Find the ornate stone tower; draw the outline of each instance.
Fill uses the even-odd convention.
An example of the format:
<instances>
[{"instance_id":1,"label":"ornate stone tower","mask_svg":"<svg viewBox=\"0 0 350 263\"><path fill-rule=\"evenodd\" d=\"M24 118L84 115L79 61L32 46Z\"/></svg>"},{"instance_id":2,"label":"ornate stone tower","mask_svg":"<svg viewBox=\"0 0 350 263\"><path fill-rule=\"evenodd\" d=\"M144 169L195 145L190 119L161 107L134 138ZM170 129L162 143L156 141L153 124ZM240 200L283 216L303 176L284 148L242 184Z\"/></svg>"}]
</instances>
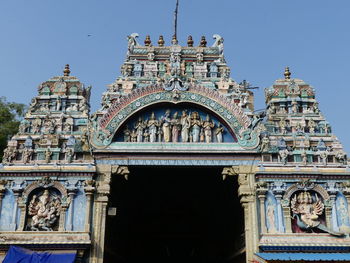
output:
<instances>
[{"instance_id":1,"label":"ornate stone tower","mask_svg":"<svg viewBox=\"0 0 350 263\"><path fill-rule=\"evenodd\" d=\"M348 205L350 201L349 169L346 153L319 109L313 88L301 80L292 78L287 67L282 79L266 90L266 111L257 114L254 110L254 98L248 82L238 83L232 79L224 57L223 38L214 34L214 43L209 46L204 36L196 45L190 35L186 46L180 46L175 36L167 46L162 35L155 46L147 35L143 44L137 43L138 34L134 33L128 36L128 51L119 76L103 94L101 108L89 116L90 88L85 88L76 77L71 77L69 67L65 68L64 75L50 79L39 86L39 95L34 98L17 134L8 143L0 173L0 249L4 254L10 245L20 245L39 250L72 250L78 254L77 261L94 263L113 262L121 257L126 263L138 259L177 259L189 257L209 262L268 262L300 259L306 261L312 256L318 260L333 259L331 252L337 252L341 258L348 258L350 225Z\"/></svg>"}]
</instances>

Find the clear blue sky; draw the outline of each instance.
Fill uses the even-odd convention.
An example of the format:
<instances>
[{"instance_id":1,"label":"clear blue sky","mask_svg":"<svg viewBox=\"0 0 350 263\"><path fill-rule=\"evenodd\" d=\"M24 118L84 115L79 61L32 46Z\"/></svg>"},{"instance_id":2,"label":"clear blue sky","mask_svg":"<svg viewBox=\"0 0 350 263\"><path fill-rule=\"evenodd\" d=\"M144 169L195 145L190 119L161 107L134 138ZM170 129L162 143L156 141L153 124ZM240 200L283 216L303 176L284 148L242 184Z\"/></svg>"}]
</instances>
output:
<instances>
[{"instance_id":1,"label":"clear blue sky","mask_svg":"<svg viewBox=\"0 0 350 263\"><path fill-rule=\"evenodd\" d=\"M295 0L291 1L283 0L180 0L179 23L179 42L185 45L188 34L192 34L197 44L201 35L206 35L210 44L214 33L222 35L225 40L225 57L231 67L232 77L237 81L247 80L262 88L256 92L256 109L264 108L264 96L263 89L273 84L274 80L281 77L285 66L290 66L293 76L304 80L312 85L316 90L321 110L333 127L334 132L350 153L349 119L350 85L347 78L350 74L350 0ZM119 0L0 0L0 96L6 96L9 100L28 104L32 97L36 95L38 85L52 76L61 74L63 68L66 63L70 63L72 73L87 85L92 85L92 107L95 111L99 106L102 92L120 74L120 67L125 57L127 44L126 36L133 32L139 32L142 43L146 34L150 34L154 44L157 40L159 35L163 33L166 43L170 43L173 27L173 13L176 0L135 0L131 1Z\"/></svg>"}]
</instances>

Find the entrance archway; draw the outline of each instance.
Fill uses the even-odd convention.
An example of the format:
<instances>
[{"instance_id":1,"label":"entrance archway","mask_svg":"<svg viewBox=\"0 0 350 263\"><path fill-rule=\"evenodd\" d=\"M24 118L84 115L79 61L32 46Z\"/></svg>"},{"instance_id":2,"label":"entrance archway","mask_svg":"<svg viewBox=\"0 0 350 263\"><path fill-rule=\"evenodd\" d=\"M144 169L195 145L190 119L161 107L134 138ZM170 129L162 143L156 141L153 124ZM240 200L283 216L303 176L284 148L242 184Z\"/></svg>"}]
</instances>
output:
<instances>
[{"instance_id":1,"label":"entrance archway","mask_svg":"<svg viewBox=\"0 0 350 263\"><path fill-rule=\"evenodd\" d=\"M111 215L107 216L106 226L105 253L104 262L134 262L139 259L160 259L164 262L170 262L174 260L184 259L217 262L245 262L243 233L244 229L244 221L243 210L239 202L237 190L238 186L236 178L230 177L223 181L221 175L222 167L151 167L129 167L130 173L128 182L121 177L115 177L112 181L109 208L118 208L115 216Z\"/></svg>"}]
</instances>

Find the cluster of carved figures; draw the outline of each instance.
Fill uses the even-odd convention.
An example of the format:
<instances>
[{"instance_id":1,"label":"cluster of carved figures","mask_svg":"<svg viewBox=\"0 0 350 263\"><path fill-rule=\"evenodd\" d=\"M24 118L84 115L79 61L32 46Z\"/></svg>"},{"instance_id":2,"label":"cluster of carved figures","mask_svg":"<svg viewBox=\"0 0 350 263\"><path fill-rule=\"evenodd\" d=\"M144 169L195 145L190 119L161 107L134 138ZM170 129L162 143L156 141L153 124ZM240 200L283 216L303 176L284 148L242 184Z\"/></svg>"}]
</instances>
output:
<instances>
[{"instance_id":1,"label":"cluster of carved figures","mask_svg":"<svg viewBox=\"0 0 350 263\"><path fill-rule=\"evenodd\" d=\"M61 209L61 202L60 197L52 192L51 193L46 189L39 195L33 195L33 196L28 206L28 213L31 217L31 220L27 227L33 231L52 231L57 222L60 215Z\"/></svg>"},{"instance_id":2,"label":"cluster of carved figures","mask_svg":"<svg viewBox=\"0 0 350 263\"><path fill-rule=\"evenodd\" d=\"M187 110L183 110L180 118L177 111L171 115L171 110L166 110L165 114L159 119L157 119L153 111L150 118L144 121L141 116L134 125L134 129L130 130L127 125L123 132L125 142L172 142L189 142L196 143L201 142L210 143L214 141L219 143L223 143L223 136L224 130L223 126L219 123L216 124L211 120L209 115L206 116L205 120L202 120L198 112L194 111L187 114Z\"/></svg>"},{"instance_id":3,"label":"cluster of carved figures","mask_svg":"<svg viewBox=\"0 0 350 263\"><path fill-rule=\"evenodd\" d=\"M273 234L279 232L309 233L320 233L325 232L335 236L343 236L350 233L350 225L347 202L345 196L340 192L334 191L333 187L335 183L330 183L327 188L333 188L330 194L321 186L307 180L293 185L286 189L286 186L280 183L272 184L273 186L265 198L265 213L267 232ZM281 194L285 191L284 198ZM292 229L286 230L289 226ZM290 223L285 221L290 219Z\"/></svg>"},{"instance_id":4,"label":"cluster of carved figures","mask_svg":"<svg viewBox=\"0 0 350 263\"><path fill-rule=\"evenodd\" d=\"M28 164L32 162L40 162L49 163L53 160L58 160L60 156L53 157L54 155L58 155L63 154L65 159L61 162L70 163L74 161L76 157L76 150L78 147L80 151L88 151L90 146L88 140L86 133L82 133L80 140L78 140L73 136L71 136L66 140L62 142L60 148L58 145L59 139L55 136L49 137L43 137L35 144L30 136L26 138L25 142L19 145L19 147L15 146L9 146L4 150L3 161L4 164L10 164L17 160L24 164ZM45 145L46 144L50 143L53 147Z\"/></svg>"}]
</instances>

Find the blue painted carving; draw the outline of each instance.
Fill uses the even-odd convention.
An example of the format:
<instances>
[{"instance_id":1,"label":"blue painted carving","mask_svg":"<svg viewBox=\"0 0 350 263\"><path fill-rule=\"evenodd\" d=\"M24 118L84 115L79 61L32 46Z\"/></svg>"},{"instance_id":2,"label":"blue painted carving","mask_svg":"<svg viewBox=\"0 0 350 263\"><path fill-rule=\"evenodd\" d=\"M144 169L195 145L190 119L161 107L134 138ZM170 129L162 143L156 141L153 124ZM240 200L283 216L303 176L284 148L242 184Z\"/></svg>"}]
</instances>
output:
<instances>
[{"instance_id":1,"label":"blue painted carving","mask_svg":"<svg viewBox=\"0 0 350 263\"><path fill-rule=\"evenodd\" d=\"M348 206L347 201L344 195L340 193L337 194L336 202L336 206L337 222L338 227L340 232L344 232L346 233L350 232L350 223L349 219Z\"/></svg>"},{"instance_id":2,"label":"blue painted carving","mask_svg":"<svg viewBox=\"0 0 350 263\"><path fill-rule=\"evenodd\" d=\"M217 78L218 76L218 68L215 62L212 62L210 65L210 70L209 74L211 78Z\"/></svg>"},{"instance_id":3,"label":"blue painted carving","mask_svg":"<svg viewBox=\"0 0 350 263\"><path fill-rule=\"evenodd\" d=\"M122 142L126 139L124 137L124 133L126 126L131 130L131 131L137 127L137 122L141 116L141 118L144 121L149 120L153 112L157 120L161 120L164 115L165 111L169 109L170 111L170 120L176 111L178 113L179 119L183 110L187 110L186 111L189 116L193 112L198 112L201 119L205 120L208 113L211 120L214 122L215 126L213 129L213 142L217 142L217 139L215 135L214 131L218 126L219 123L223 129L222 135L223 137L223 142L237 142L237 140L226 125L220 121L218 117L211 114L206 111L194 106L170 105L166 105L168 106L163 106L159 108L148 108L143 111L139 112L139 114L133 116L127 123L125 127L124 125L117 133L113 140L115 142ZM181 134L179 137L179 141L181 141Z\"/></svg>"},{"instance_id":4,"label":"blue painted carving","mask_svg":"<svg viewBox=\"0 0 350 263\"><path fill-rule=\"evenodd\" d=\"M84 231L85 219L86 201L86 197L84 192L82 188L79 188L74 199L74 203L73 222L73 231Z\"/></svg>"},{"instance_id":5,"label":"blue painted carving","mask_svg":"<svg viewBox=\"0 0 350 263\"><path fill-rule=\"evenodd\" d=\"M268 192L266 196L265 203L265 211L266 225L268 233L274 233L278 232L278 225L277 206L277 201L273 194L270 192Z\"/></svg>"},{"instance_id":6,"label":"blue painted carving","mask_svg":"<svg viewBox=\"0 0 350 263\"><path fill-rule=\"evenodd\" d=\"M142 73L142 66L138 61L134 66L134 76L137 77L141 77Z\"/></svg>"},{"instance_id":7,"label":"blue painted carving","mask_svg":"<svg viewBox=\"0 0 350 263\"><path fill-rule=\"evenodd\" d=\"M317 150L321 151L325 151L327 148L325 143L323 139L320 139L317 146Z\"/></svg>"},{"instance_id":8,"label":"blue painted carving","mask_svg":"<svg viewBox=\"0 0 350 263\"><path fill-rule=\"evenodd\" d=\"M26 148L30 148L30 150L33 146L33 141L31 136L28 136L25 141L24 144L24 145Z\"/></svg>"},{"instance_id":9,"label":"blue painted carving","mask_svg":"<svg viewBox=\"0 0 350 263\"><path fill-rule=\"evenodd\" d=\"M0 217L0 230L3 231L8 231L12 230L11 227L12 220L13 216L13 212L15 200L15 198L12 191L7 189L3 198L2 203Z\"/></svg>"}]
</instances>

